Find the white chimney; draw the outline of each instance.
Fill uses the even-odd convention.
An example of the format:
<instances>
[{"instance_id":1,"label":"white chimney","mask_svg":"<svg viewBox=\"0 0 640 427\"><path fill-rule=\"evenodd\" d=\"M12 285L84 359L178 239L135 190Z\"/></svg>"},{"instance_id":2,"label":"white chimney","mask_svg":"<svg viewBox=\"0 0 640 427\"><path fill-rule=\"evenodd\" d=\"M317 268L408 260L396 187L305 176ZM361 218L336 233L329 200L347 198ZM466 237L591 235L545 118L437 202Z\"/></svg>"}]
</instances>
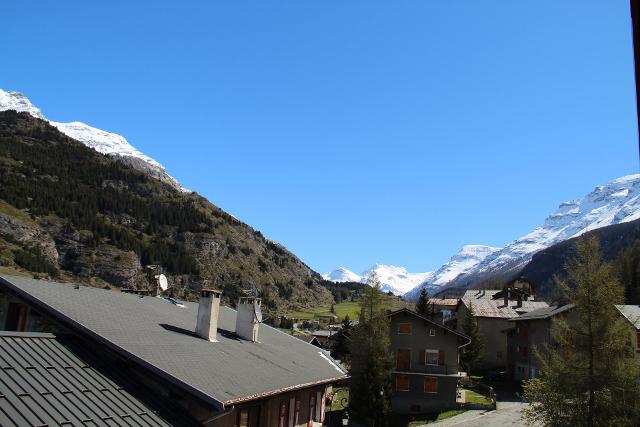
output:
<instances>
[{"instance_id":1,"label":"white chimney","mask_svg":"<svg viewBox=\"0 0 640 427\"><path fill-rule=\"evenodd\" d=\"M254 342L258 342L259 325L262 321L261 306L261 299L254 297L240 297L237 306L236 329L236 335L244 339Z\"/></svg>"},{"instance_id":2,"label":"white chimney","mask_svg":"<svg viewBox=\"0 0 640 427\"><path fill-rule=\"evenodd\" d=\"M216 342L217 327L220 308L220 301L221 291L210 289L201 289L197 316L196 331L195 331L197 335L211 342Z\"/></svg>"}]
</instances>

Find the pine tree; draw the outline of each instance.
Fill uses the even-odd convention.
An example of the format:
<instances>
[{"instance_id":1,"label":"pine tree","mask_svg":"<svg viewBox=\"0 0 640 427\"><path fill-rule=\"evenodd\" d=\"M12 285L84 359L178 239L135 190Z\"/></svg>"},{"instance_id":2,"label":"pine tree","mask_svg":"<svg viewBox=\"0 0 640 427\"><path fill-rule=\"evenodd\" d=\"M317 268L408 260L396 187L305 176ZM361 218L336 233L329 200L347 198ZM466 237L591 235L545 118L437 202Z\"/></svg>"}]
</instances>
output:
<instances>
[{"instance_id":1,"label":"pine tree","mask_svg":"<svg viewBox=\"0 0 640 427\"><path fill-rule=\"evenodd\" d=\"M423 316L427 316L429 313L429 297L426 287L422 287L418 300L416 303L416 312Z\"/></svg>"},{"instance_id":2,"label":"pine tree","mask_svg":"<svg viewBox=\"0 0 640 427\"><path fill-rule=\"evenodd\" d=\"M636 425L639 400L638 380L640 376L630 343L630 328L614 306L623 302L623 289L610 265L601 263L598 242L594 236L577 242L577 256L567 264L568 282L557 281L560 288L575 307L565 316L553 320L552 332L555 344L535 351L542 367L542 376L524 383L525 396L532 404L524 413L528 422L558 425L614 426Z\"/></svg>"},{"instance_id":3,"label":"pine tree","mask_svg":"<svg viewBox=\"0 0 640 427\"><path fill-rule=\"evenodd\" d=\"M334 358L338 359L344 363L349 363L351 358L350 355L350 347L349 343L351 339L352 322L348 314L346 314L342 322L341 329L338 336L337 336L335 344L331 350L331 354Z\"/></svg>"},{"instance_id":4,"label":"pine tree","mask_svg":"<svg viewBox=\"0 0 640 427\"><path fill-rule=\"evenodd\" d=\"M367 280L368 286L364 287L360 301L360 313L358 326L354 327L351 337L351 379L350 384L351 408L363 418L378 425L377 421L384 420L390 409L391 377L392 358L390 350L390 334L389 319L384 308L381 286L376 274L372 272Z\"/></svg>"},{"instance_id":5,"label":"pine tree","mask_svg":"<svg viewBox=\"0 0 640 427\"><path fill-rule=\"evenodd\" d=\"M481 332L480 334L478 323L476 317L473 312L473 305L470 304L462 321L462 332L471 339L471 343L468 345L462 348L461 361L466 370L468 375L470 375L472 369L475 364L481 357L483 353L483 338Z\"/></svg>"}]
</instances>

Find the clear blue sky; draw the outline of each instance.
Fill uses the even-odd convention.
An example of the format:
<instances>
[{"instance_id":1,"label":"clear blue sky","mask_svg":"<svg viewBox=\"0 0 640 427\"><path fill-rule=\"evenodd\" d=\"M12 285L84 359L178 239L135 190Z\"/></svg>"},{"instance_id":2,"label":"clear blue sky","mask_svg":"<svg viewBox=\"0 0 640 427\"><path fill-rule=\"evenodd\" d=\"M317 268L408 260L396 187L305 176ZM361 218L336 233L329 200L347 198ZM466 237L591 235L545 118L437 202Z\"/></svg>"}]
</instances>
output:
<instances>
[{"instance_id":1,"label":"clear blue sky","mask_svg":"<svg viewBox=\"0 0 640 427\"><path fill-rule=\"evenodd\" d=\"M161 162L182 183L289 248L320 273L341 265L360 272L376 262L406 266L411 271L427 271L440 265L463 245L477 243L501 246L535 228L562 201L582 196L599 184L638 170L631 34L627 0L564 1L285 1L117 2L31 2L8 0L2 6L0 88L25 92L53 121L77 120L125 135L134 146Z\"/></svg>"}]
</instances>

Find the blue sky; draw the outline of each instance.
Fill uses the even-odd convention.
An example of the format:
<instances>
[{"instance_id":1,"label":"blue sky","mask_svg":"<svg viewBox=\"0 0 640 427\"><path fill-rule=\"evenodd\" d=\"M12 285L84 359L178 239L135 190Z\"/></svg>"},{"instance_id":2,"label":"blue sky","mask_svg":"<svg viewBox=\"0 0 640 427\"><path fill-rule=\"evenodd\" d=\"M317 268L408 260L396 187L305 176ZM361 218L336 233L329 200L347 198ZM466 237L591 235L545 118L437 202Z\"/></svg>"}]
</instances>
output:
<instances>
[{"instance_id":1,"label":"blue sky","mask_svg":"<svg viewBox=\"0 0 640 427\"><path fill-rule=\"evenodd\" d=\"M564 200L580 197L597 185L638 170L631 34L627 0L595 1L317 1L115 2L27 2L10 0L3 3L1 89L23 91L53 121L77 120L124 135L134 146L161 162L182 183L289 248L320 273L341 265L360 272L376 262L406 266L411 271L426 271L438 267L463 245L475 243L501 246L533 229Z\"/></svg>"}]
</instances>

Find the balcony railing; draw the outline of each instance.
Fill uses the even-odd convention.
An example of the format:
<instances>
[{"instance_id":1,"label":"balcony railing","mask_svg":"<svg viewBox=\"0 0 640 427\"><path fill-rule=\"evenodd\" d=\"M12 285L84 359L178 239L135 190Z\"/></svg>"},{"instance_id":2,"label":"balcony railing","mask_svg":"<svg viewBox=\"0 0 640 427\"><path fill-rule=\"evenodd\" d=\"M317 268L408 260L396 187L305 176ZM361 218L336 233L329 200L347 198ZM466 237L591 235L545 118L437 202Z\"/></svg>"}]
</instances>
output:
<instances>
[{"instance_id":1,"label":"balcony railing","mask_svg":"<svg viewBox=\"0 0 640 427\"><path fill-rule=\"evenodd\" d=\"M411 372L429 374L450 375L454 375L459 373L458 366L452 365L432 365L416 364L412 363L410 366L404 365L397 365L395 371L402 372Z\"/></svg>"}]
</instances>

